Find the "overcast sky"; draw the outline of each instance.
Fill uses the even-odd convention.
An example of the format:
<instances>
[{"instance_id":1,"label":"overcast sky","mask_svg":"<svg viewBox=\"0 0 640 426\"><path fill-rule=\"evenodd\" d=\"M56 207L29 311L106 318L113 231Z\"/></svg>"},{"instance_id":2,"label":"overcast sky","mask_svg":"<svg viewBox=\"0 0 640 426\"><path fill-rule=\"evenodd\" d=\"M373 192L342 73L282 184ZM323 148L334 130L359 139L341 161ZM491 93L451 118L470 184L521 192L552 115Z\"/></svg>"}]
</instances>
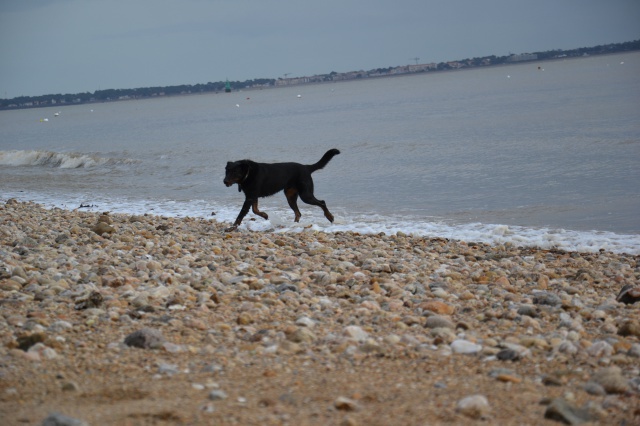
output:
<instances>
[{"instance_id":1,"label":"overcast sky","mask_svg":"<svg viewBox=\"0 0 640 426\"><path fill-rule=\"evenodd\" d=\"M421 63L436 62L492 55L585 47L640 39L640 0L325 0L317 1L295 0L0 0L0 98L86 92L103 89L159 86L282 77L286 74L300 76L370 69L416 63L412 58L419 57Z\"/></svg>"}]
</instances>

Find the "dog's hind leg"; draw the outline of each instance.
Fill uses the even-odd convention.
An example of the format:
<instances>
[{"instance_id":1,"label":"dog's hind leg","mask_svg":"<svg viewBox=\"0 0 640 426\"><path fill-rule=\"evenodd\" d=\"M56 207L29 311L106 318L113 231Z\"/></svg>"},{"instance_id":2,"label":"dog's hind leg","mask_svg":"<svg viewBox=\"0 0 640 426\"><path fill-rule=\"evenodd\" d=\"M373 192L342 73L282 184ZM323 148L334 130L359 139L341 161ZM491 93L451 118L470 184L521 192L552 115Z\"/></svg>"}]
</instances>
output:
<instances>
[{"instance_id":1,"label":"dog's hind leg","mask_svg":"<svg viewBox=\"0 0 640 426\"><path fill-rule=\"evenodd\" d=\"M327 207L325 201L316 199L313 193L308 192L300 192L300 197L302 200L304 202L311 205L315 205L321 207L323 211L326 218L332 223L334 222L334 216L330 212Z\"/></svg>"},{"instance_id":2,"label":"dog's hind leg","mask_svg":"<svg viewBox=\"0 0 640 426\"><path fill-rule=\"evenodd\" d=\"M268 215L266 213L259 211L258 206L258 200L255 200L252 205L252 209L253 213L265 219L268 219Z\"/></svg>"},{"instance_id":3,"label":"dog's hind leg","mask_svg":"<svg viewBox=\"0 0 640 426\"><path fill-rule=\"evenodd\" d=\"M299 222L301 215L297 205L298 191L294 188L288 188L286 189L285 190L285 195L287 199L289 205L294 212L295 214L295 222Z\"/></svg>"}]
</instances>

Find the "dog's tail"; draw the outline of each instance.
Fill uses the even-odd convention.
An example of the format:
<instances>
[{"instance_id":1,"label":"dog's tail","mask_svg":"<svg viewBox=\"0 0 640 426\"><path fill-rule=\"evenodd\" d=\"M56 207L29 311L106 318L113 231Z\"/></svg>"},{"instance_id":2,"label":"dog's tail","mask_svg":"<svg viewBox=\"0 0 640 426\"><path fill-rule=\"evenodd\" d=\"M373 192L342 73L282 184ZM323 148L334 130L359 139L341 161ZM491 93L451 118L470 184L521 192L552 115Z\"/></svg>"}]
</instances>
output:
<instances>
[{"instance_id":1,"label":"dog's tail","mask_svg":"<svg viewBox=\"0 0 640 426\"><path fill-rule=\"evenodd\" d=\"M316 163L308 166L310 168L311 172L315 172L317 170L324 168L334 156L340 154L340 151L337 149L330 149L330 150L326 152L320 160Z\"/></svg>"}]
</instances>

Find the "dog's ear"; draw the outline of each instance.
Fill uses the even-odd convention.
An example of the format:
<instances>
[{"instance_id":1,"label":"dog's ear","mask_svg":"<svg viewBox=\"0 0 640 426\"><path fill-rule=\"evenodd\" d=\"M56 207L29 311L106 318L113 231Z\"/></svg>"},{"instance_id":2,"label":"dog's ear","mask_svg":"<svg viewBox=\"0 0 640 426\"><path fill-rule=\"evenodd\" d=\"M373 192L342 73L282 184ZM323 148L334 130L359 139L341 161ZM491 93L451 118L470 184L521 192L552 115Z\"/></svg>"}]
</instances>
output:
<instances>
[{"instance_id":1,"label":"dog's ear","mask_svg":"<svg viewBox=\"0 0 640 426\"><path fill-rule=\"evenodd\" d=\"M240 160L235 163L235 166L239 168L244 178L243 179L247 177L249 173L251 164L248 160ZM238 185L238 191L242 193L242 187L240 183Z\"/></svg>"},{"instance_id":2,"label":"dog's ear","mask_svg":"<svg viewBox=\"0 0 640 426\"><path fill-rule=\"evenodd\" d=\"M246 175L249 171L251 167L251 165L250 161L246 160L241 160L236 163L236 164L242 171L243 175Z\"/></svg>"}]
</instances>

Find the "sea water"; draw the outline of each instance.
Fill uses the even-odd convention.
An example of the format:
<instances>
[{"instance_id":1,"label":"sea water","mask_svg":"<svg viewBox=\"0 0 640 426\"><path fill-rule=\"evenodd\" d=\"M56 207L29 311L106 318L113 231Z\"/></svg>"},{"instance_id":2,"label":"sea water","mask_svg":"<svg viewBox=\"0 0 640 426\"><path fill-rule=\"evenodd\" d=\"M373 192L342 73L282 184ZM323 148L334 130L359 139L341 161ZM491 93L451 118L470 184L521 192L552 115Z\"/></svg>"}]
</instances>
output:
<instances>
[{"instance_id":1,"label":"sea water","mask_svg":"<svg viewBox=\"0 0 640 426\"><path fill-rule=\"evenodd\" d=\"M99 211L201 217L231 224L237 215L244 198L235 185L229 189L222 183L226 162L247 158L262 162L292 161L313 164L331 147L342 151L322 170L313 174L317 198L325 201L337 220L330 225L319 208L299 202L302 218L297 225L282 193L259 201L261 209L269 214L269 220L247 214L241 229L281 232L315 229L330 232L353 230L360 233L399 232L427 236L585 251L607 250L640 254L640 52L395 77L215 94L204 94L0 112L0 200L12 198L39 202L46 206Z\"/></svg>"}]
</instances>

